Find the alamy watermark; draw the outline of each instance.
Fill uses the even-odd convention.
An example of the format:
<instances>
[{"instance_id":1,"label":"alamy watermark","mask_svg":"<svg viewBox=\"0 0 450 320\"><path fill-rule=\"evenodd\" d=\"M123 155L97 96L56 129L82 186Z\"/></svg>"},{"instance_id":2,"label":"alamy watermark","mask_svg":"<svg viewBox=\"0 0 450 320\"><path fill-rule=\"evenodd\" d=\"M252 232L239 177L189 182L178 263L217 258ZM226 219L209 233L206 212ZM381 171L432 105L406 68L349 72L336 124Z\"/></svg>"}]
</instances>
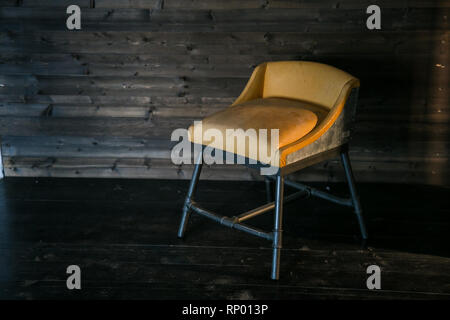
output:
<instances>
[{"instance_id":1,"label":"alamy watermark","mask_svg":"<svg viewBox=\"0 0 450 320\"><path fill-rule=\"evenodd\" d=\"M381 289L381 268L377 265L371 265L367 267L366 272L366 273L371 275L367 278L366 285L369 290L372 290L377 289L377 290Z\"/></svg>"},{"instance_id":2,"label":"alamy watermark","mask_svg":"<svg viewBox=\"0 0 450 320\"><path fill-rule=\"evenodd\" d=\"M366 23L366 25L367 29L372 30L377 29L377 30L381 29L381 10L379 6L377 5L371 5L367 7L366 12L368 14L372 14L367 18Z\"/></svg>"},{"instance_id":3,"label":"alamy watermark","mask_svg":"<svg viewBox=\"0 0 450 320\"><path fill-rule=\"evenodd\" d=\"M251 128L245 130L240 128L234 129L228 128L224 132L216 128L209 128L203 131L203 125L202 121L195 121L192 132L193 136L189 140L189 130L183 128L179 128L173 131L171 135L171 141L179 141L172 149L171 154L171 161L176 165L187 164L192 164L193 159L199 159L194 161L202 161L206 164L258 164L258 161L268 166L262 166L260 170L262 175L272 175L278 172L279 166L279 153L278 149L279 141L279 129L255 129ZM203 157L198 158L198 154L202 152L203 148ZM193 147L191 141L195 141Z\"/></svg>"},{"instance_id":4,"label":"alamy watermark","mask_svg":"<svg viewBox=\"0 0 450 320\"><path fill-rule=\"evenodd\" d=\"M77 5L71 5L67 7L66 12L66 13L71 15L66 19L66 27L70 30L80 30L81 28L81 10L79 6Z\"/></svg>"},{"instance_id":5,"label":"alamy watermark","mask_svg":"<svg viewBox=\"0 0 450 320\"><path fill-rule=\"evenodd\" d=\"M67 278L66 283L67 289L71 290L75 289L80 290L81 288L81 270L79 266L77 265L69 265L66 270L66 273L71 275Z\"/></svg>"},{"instance_id":6,"label":"alamy watermark","mask_svg":"<svg viewBox=\"0 0 450 320\"><path fill-rule=\"evenodd\" d=\"M66 13L71 15L66 18L66 25L67 29L72 30L81 30L81 10L79 6L71 4L66 9ZM366 25L369 30L381 29L381 10L379 6L373 4L366 7L366 13L371 14L366 21Z\"/></svg>"}]
</instances>

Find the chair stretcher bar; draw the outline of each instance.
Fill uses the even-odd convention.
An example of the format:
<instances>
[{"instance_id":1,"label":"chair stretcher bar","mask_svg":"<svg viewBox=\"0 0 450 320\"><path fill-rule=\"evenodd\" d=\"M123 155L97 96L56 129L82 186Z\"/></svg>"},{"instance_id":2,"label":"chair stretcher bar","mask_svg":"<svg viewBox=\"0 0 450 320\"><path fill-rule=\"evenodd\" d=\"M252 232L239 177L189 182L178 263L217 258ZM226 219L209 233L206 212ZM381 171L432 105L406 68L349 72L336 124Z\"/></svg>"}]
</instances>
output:
<instances>
[{"instance_id":1,"label":"chair stretcher bar","mask_svg":"<svg viewBox=\"0 0 450 320\"><path fill-rule=\"evenodd\" d=\"M289 180L285 180L285 184L296 189L307 192L308 194L342 205L346 206L353 207L353 203L352 199L339 197L317 189L300 183L291 181ZM270 176L267 178L274 179L274 177Z\"/></svg>"},{"instance_id":2,"label":"chair stretcher bar","mask_svg":"<svg viewBox=\"0 0 450 320\"><path fill-rule=\"evenodd\" d=\"M249 219L269 211L275 208L275 202L272 202L259 207L248 211L241 214L237 216L231 217L220 215L208 210L201 207L195 202L191 201L188 205L190 210L191 209L198 214L217 222L225 226L246 232L256 236L270 240L273 240L273 234L264 231L241 223L241 222ZM284 198L284 203L291 201L300 197L304 197L308 195L308 193L304 191L298 191Z\"/></svg>"},{"instance_id":3,"label":"chair stretcher bar","mask_svg":"<svg viewBox=\"0 0 450 320\"><path fill-rule=\"evenodd\" d=\"M273 240L273 236L272 234L253 227L248 226L237 222L235 218L231 218L226 216L220 215L200 207L195 203L191 202L188 207L198 214L217 222L225 226L246 232L259 237L264 238L268 240Z\"/></svg>"},{"instance_id":4,"label":"chair stretcher bar","mask_svg":"<svg viewBox=\"0 0 450 320\"><path fill-rule=\"evenodd\" d=\"M249 219L266 212L271 210L275 208L275 202L273 201L257 208L251 210L241 214L236 217L238 222L241 222ZM286 203L291 201L300 197L305 197L305 199L308 195L309 194L305 191L301 190L288 196L283 199L283 202Z\"/></svg>"}]
</instances>

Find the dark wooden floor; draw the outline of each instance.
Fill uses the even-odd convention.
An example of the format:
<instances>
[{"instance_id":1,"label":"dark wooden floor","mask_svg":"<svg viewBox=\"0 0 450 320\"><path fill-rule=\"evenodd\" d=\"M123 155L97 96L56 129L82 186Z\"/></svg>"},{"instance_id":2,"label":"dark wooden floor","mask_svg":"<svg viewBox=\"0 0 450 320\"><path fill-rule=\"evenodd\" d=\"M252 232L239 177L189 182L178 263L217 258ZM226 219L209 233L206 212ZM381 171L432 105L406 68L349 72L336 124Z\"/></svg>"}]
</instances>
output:
<instances>
[{"instance_id":1,"label":"dark wooden floor","mask_svg":"<svg viewBox=\"0 0 450 320\"><path fill-rule=\"evenodd\" d=\"M177 239L176 234L182 204L188 181L88 179L42 179L8 178L0 181L0 298L15 299L72 298L155 299L269 299L330 298L335 299L450 298L450 212L449 189L425 186L358 184L371 239L367 250L360 249L356 220L349 209L316 199L298 200L285 207L284 248L282 255L282 276L279 282L269 280L271 251L270 242L218 225L194 214L188 227L187 236L184 240ZM259 182L221 182L201 181L197 200L209 208L232 215L263 203L265 199L264 186ZM66 287L66 267L73 264L80 265L82 272L82 289L69 291ZM373 263L382 268L381 290L371 291L366 288L366 267ZM272 214L254 219L254 224L270 230ZM343 184L320 185L338 194L346 193Z\"/></svg>"}]
</instances>

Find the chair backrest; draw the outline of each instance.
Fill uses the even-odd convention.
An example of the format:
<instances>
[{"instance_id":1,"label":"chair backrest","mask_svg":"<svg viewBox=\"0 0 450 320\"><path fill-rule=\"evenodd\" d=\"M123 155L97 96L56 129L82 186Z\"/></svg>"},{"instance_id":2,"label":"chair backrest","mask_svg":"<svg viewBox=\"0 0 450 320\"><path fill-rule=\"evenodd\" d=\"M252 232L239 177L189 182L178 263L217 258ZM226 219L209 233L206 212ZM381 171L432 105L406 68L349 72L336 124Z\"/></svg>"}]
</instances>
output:
<instances>
[{"instance_id":1,"label":"chair backrest","mask_svg":"<svg viewBox=\"0 0 450 320\"><path fill-rule=\"evenodd\" d=\"M266 66L263 90L262 94L264 98L275 97L295 99L311 102L325 107L329 109L333 107L346 83L350 81L355 81L359 84L358 79L347 73L334 67L328 65L315 62L303 61L281 61L277 62L268 62Z\"/></svg>"}]
</instances>

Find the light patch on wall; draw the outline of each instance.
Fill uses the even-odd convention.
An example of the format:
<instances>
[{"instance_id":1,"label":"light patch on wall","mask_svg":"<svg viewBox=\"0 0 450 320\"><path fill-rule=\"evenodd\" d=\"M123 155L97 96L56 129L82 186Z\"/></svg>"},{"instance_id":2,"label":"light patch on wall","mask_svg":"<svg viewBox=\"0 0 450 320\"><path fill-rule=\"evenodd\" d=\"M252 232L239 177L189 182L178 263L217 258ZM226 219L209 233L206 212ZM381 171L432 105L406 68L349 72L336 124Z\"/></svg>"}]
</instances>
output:
<instances>
[{"instance_id":1,"label":"light patch on wall","mask_svg":"<svg viewBox=\"0 0 450 320\"><path fill-rule=\"evenodd\" d=\"M449 74L445 67L448 57L449 46L446 34L442 34L440 42L431 43L430 48L432 55L429 70L429 85L426 97L427 103L425 107L426 120L433 124L437 117L440 124L449 124L449 117L448 112L444 112L440 109L436 110L435 106L442 105L442 103L449 100L448 86ZM442 140L439 130L430 130L426 138L427 144L427 154L431 155L430 160L426 161L426 183L431 184L439 184L444 185L449 182L445 180L448 168L448 154L445 152L446 148L446 142ZM446 20L445 15L442 21Z\"/></svg>"},{"instance_id":2,"label":"light patch on wall","mask_svg":"<svg viewBox=\"0 0 450 320\"><path fill-rule=\"evenodd\" d=\"M3 171L3 161L2 157L1 148L0 149L0 179L3 179L4 176Z\"/></svg>"}]
</instances>

